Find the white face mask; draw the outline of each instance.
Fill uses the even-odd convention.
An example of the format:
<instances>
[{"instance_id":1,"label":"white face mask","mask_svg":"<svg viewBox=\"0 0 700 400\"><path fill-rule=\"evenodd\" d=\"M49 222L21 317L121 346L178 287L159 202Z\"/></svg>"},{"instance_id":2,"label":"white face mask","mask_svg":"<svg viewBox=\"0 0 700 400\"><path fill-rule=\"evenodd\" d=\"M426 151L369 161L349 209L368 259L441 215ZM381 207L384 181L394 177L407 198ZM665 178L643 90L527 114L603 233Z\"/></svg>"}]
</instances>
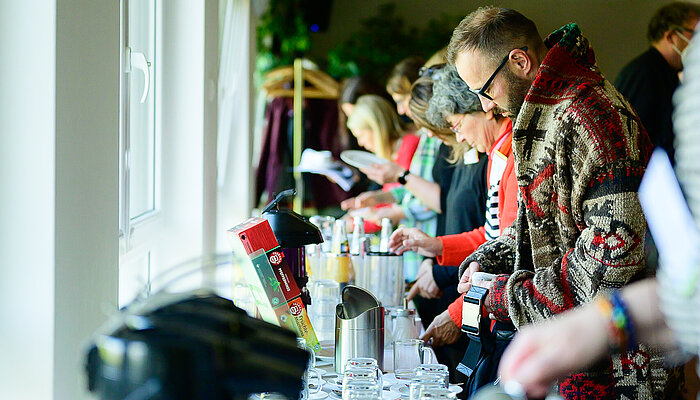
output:
<instances>
[{"instance_id":1,"label":"white face mask","mask_svg":"<svg viewBox=\"0 0 700 400\"><path fill-rule=\"evenodd\" d=\"M686 42L686 46L682 51L677 47L678 46L672 45L673 50L681 57L681 64L684 65L687 58L688 50L690 46L690 41L680 30L676 30L677 35L684 41Z\"/></svg>"}]
</instances>

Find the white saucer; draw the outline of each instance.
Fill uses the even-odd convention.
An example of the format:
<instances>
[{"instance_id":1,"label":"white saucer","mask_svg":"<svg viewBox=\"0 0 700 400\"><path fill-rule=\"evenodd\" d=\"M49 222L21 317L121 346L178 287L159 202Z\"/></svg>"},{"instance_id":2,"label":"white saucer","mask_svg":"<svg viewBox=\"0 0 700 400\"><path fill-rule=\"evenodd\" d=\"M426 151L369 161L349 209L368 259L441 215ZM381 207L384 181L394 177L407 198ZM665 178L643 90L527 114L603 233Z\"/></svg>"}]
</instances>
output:
<instances>
[{"instance_id":1,"label":"white saucer","mask_svg":"<svg viewBox=\"0 0 700 400\"><path fill-rule=\"evenodd\" d=\"M390 391L398 394L402 397L407 397L409 394L409 387L405 384L400 383L390 387ZM462 386L450 384L448 388L449 391L456 394L461 393L463 390Z\"/></svg>"},{"instance_id":2,"label":"white saucer","mask_svg":"<svg viewBox=\"0 0 700 400\"><path fill-rule=\"evenodd\" d=\"M322 387L331 391L331 393L338 392L342 392L342 377L334 377L336 378L326 379L326 384Z\"/></svg>"},{"instance_id":3,"label":"white saucer","mask_svg":"<svg viewBox=\"0 0 700 400\"><path fill-rule=\"evenodd\" d=\"M382 400L396 400L400 398L401 396L400 394L387 390L383 390L382 393Z\"/></svg>"},{"instance_id":4,"label":"white saucer","mask_svg":"<svg viewBox=\"0 0 700 400\"><path fill-rule=\"evenodd\" d=\"M329 391L329 398L337 400L342 398L343 397L335 392L331 391L330 393Z\"/></svg>"},{"instance_id":5,"label":"white saucer","mask_svg":"<svg viewBox=\"0 0 700 400\"><path fill-rule=\"evenodd\" d=\"M326 398L330 396L329 395L328 393L321 390L315 393L310 393L308 398L310 399L308 400L321 400Z\"/></svg>"},{"instance_id":6,"label":"white saucer","mask_svg":"<svg viewBox=\"0 0 700 400\"><path fill-rule=\"evenodd\" d=\"M340 155L341 160L350 165L359 168L370 168L374 164L383 164L388 162L387 160L377 156L374 154L366 151L352 150L345 150Z\"/></svg>"},{"instance_id":7,"label":"white saucer","mask_svg":"<svg viewBox=\"0 0 700 400\"><path fill-rule=\"evenodd\" d=\"M399 383L395 376L393 372L388 372L390 373L385 373L383 376L383 386L386 388L394 385Z\"/></svg>"}]
</instances>

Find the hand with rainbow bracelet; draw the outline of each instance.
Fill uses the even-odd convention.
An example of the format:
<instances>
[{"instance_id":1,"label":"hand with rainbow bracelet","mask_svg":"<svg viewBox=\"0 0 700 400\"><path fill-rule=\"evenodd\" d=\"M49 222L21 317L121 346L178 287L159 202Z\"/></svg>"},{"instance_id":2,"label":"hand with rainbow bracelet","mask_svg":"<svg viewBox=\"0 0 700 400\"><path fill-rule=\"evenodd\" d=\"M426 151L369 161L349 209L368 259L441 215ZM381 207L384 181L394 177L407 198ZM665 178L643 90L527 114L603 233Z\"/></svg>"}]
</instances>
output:
<instances>
[{"instance_id":1,"label":"hand with rainbow bracelet","mask_svg":"<svg viewBox=\"0 0 700 400\"><path fill-rule=\"evenodd\" d=\"M658 306L657 285L655 279L648 279L627 286L620 291L602 292L590 303L562 314L554 319L522 327L504 354L499 367L501 382L515 381L523 387L530 397L544 397L555 381L561 379L574 372L582 370L609 354L636 348L637 341L667 349L673 347L673 335L666 325Z\"/></svg>"}]
</instances>

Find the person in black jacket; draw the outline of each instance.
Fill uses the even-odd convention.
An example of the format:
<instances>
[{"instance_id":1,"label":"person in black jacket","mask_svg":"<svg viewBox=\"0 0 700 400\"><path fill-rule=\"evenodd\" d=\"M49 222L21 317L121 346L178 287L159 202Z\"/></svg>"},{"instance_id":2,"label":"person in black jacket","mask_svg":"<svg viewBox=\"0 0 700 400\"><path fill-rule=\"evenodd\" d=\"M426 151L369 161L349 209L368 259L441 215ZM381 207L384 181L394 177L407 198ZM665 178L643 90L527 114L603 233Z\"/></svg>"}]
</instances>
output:
<instances>
[{"instance_id":1,"label":"person in black jacket","mask_svg":"<svg viewBox=\"0 0 700 400\"><path fill-rule=\"evenodd\" d=\"M656 11L649 23L647 37L650 43L650 48L625 66L614 81L616 87L629 101L641 120L655 146L661 146L669 155L670 159L674 161L673 140L674 136L671 119L672 113L672 95L679 83L678 73L683 69L682 56L693 34L700 15L700 5L688 2L673 2Z\"/></svg>"}]
</instances>

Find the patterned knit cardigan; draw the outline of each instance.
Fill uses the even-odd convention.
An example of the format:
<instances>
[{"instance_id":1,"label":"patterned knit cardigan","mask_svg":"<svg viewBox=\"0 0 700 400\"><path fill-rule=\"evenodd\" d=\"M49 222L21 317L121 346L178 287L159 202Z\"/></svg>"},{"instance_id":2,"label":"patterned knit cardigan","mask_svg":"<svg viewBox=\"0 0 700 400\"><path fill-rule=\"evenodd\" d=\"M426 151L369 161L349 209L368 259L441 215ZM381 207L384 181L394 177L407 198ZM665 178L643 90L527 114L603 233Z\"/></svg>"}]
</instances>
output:
<instances>
[{"instance_id":1,"label":"patterned knit cardigan","mask_svg":"<svg viewBox=\"0 0 700 400\"><path fill-rule=\"evenodd\" d=\"M460 276L471 261L478 261L485 272L500 274L492 284L489 302L497 319L511 319L516 326L543 320L589 301L600 291L620 287L644 273L645 263L643 247L646 224L636 193L651 150L649 138L629 104L596 67L594 52L576 24L569 24L552 33L545 41L549 50L528 93L514 126L513 146L519 191L517 221L499 237L484 244L465 260L460 268ZM667 375L645 351L637 351L607 361L584 373L573 375L560 383L560 391L566 398L579 399L618 398L662 398Z\"/></svg>"}]
</instances>

